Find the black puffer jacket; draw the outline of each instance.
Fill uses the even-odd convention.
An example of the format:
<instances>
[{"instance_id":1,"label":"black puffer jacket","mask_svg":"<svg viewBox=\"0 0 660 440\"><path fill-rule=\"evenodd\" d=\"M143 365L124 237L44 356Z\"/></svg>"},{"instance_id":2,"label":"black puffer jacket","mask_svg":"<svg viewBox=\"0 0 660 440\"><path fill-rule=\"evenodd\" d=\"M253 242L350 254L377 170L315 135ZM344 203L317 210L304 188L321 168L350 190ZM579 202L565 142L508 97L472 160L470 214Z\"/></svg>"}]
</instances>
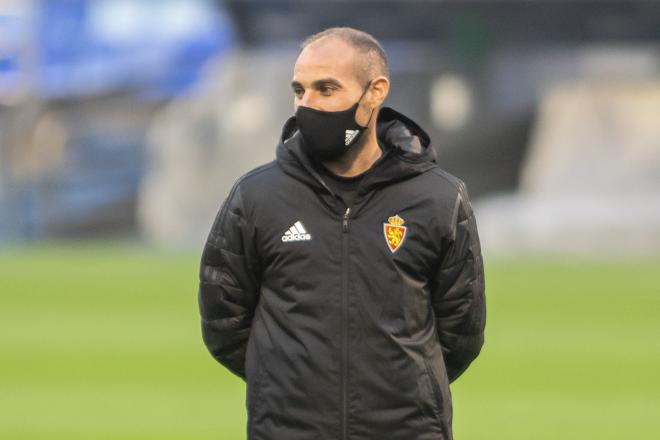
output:
<instances>
[{"instance_id":1,"label":"black puffer jacket","mask_svg":"<svg viewBox=\"0 0 660 440\"><path fill-rule=\"evenodd\" d=\"M203 252L200 271L199 302L204 343L216 360L247 382L248 440L429 440L452 439L452 409L449 383L456 379L481 352L485 322L484 272L476 224L464 182L440 169L428 136L416 123L390 108L382 108L378 118L378 136L386 152L363 179L352 206L348 210L319 177L301 147L301 139L293 117L286 122L274 161L252 170L237 180L217 215Z\"/></svg>"}]
</instances>

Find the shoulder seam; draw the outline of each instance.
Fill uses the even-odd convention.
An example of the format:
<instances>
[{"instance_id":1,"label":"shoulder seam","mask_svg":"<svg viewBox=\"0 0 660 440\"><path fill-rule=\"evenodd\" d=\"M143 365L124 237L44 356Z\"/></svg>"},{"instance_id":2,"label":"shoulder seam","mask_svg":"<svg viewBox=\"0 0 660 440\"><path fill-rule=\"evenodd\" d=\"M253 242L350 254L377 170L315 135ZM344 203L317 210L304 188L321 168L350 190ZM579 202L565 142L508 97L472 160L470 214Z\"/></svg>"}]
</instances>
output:
<instances>
[{"instance_id":1,"label":"shoulder seam","mask_svg":"<svg viewBox=\"0 0 660 440\"><path fill-rule=\"evenodd\" d=\"M275 160L259 166L238 177L233 183L227 196L216 217L214 223L220 230L225 219L226 212L229 210L229 206L232 202L235 195L238 191L239 203L244 210L242 197L240 194L240 184L246 179L261 173L275 166ZM239 217L244 218L241 214L233 213ZM214 234L214 229L212 225L211 234Z\"/></svg>"},{"instance_id":2,"label":"shoulder seam","mask_svg":"<svg viewBox=\"0 0 660 440\"><path fill-rule=\"evenodd\" d=\"M276 165L276 161L272 159L272 161L257 167L238 177L236 181L237 186L244 180L257 175L268 170L268 169L272 168Z\"/></svg>"},{"instance_id":3,"label":"shoulder seam","mask_svg":"<svg viewBox=\"0 0 660 440\"><path fill-rule=\"evenodd\" d=\"M464 182L459 178L438 167L435 167L429 171L441 177L456 187L457 191L461 191L461 189L464 185Z\"/></svg>"},{"instance_id":4,"label":"shoulder seam","mask_svg":"<svg viewBox=\"0 0 660 440\"><path fill-rule=\"evenodd\" d=\"M458 177L440 168L433 168L432 172L452 184L456 192L456 198L454 202L454 210L452 214L452 223L455 224L459 214L459 210L463 207L468 218L473 217L473 211L471 206L470 199L465 182Z\"/></svg>"},{"instance_id":5,"label":"shoulder seam","mask_svg":"<svg viewBox=\"0 0 660 440\"><path fill-rule=\"evenodd\" d=\"M246 180L250 178L260 174L276 166L277 165L276 160L272 160L272 161L259 166L238 177L235 182L228 198L228 200L233 198L235 192L236 194L237 192L238 202L241 206L241 210L244 214L237 213L230 211L245 221L249 220L245 217L245 206L242 194L242 189L241 184Z\"/></svg>"}]
</instances>

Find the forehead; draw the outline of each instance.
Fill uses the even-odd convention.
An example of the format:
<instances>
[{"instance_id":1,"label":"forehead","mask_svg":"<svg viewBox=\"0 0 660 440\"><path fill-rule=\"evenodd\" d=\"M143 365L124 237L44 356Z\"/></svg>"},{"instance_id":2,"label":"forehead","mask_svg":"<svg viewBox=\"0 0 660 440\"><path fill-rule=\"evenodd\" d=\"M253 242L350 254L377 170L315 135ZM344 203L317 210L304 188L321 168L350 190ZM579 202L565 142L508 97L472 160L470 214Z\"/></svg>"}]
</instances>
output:
<instances>
[{"instance_id":1,"label":"forehead","mask_svg":"<svg viewBox=\"0 0 660 440\"><path fill-rule=\"evenodd\" d=\"M336 79L344 83L358 83L356 75L355 50L351 45L337 38L326 37L311 44L304 48L298 57L294 67L293 80L303 83L315 81L317 79L331 77Z\"/></svg>"}]
</instances>

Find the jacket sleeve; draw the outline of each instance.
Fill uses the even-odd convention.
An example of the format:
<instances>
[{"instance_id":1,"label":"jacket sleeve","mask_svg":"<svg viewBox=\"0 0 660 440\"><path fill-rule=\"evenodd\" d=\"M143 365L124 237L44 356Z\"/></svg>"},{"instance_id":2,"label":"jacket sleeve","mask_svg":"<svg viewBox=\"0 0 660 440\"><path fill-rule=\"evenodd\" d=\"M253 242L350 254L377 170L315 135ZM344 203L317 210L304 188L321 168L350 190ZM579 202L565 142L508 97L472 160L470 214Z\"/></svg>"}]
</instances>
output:
<instances>
[{"instance_id":1,"label":"jacket sleeve","mask_svg":"<svg viewBox=\"0 0 660 440\"><path fill-rule=\"evenodd\" d=\"M444 239L444 251L434 277L431 298L438 336L441 344L449 381L452 382L460 376L478 355L483 345L486 314L484 270L479 238L476 223L465 184L459 180L458 191L453 213L450 233Z\"/></svg>"},{"instance_id":2,"label":"jacket sleeve","mask_svg":"<svg viewBox=\"0 0 660 440\"><path fill-rule=\"evenodd\" d=\"M257 303L260 280L258 261L253 250L254 242L250 232L237 180L216 216L202 253L199 275L198 301L201 318L201 329L203 340L208 350L216 360L234 374L245 380L245 354L255 308Z\"/></svg>"}]
</instances>

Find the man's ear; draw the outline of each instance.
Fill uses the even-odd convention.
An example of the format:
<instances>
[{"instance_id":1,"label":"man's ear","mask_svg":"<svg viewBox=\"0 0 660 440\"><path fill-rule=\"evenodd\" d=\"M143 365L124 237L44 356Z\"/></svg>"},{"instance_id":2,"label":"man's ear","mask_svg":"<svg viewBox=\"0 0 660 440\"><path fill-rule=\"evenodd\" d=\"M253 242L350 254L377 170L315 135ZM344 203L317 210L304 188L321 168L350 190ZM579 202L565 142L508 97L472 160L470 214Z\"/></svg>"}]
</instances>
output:
<instances>
[{"instance_id":1,"label":"man's ear","mask_svg":"<svg viewBox=\"0 0 660 440\"><path fill-rule=\"evenodd\" d=\"M380 107L385 100L389 92L389 88L390 84L389 80L384 76L378 76L372 80L371 87L370 87L368 100L369 104L372 108Z\"/></svg>"}]
</instances>

